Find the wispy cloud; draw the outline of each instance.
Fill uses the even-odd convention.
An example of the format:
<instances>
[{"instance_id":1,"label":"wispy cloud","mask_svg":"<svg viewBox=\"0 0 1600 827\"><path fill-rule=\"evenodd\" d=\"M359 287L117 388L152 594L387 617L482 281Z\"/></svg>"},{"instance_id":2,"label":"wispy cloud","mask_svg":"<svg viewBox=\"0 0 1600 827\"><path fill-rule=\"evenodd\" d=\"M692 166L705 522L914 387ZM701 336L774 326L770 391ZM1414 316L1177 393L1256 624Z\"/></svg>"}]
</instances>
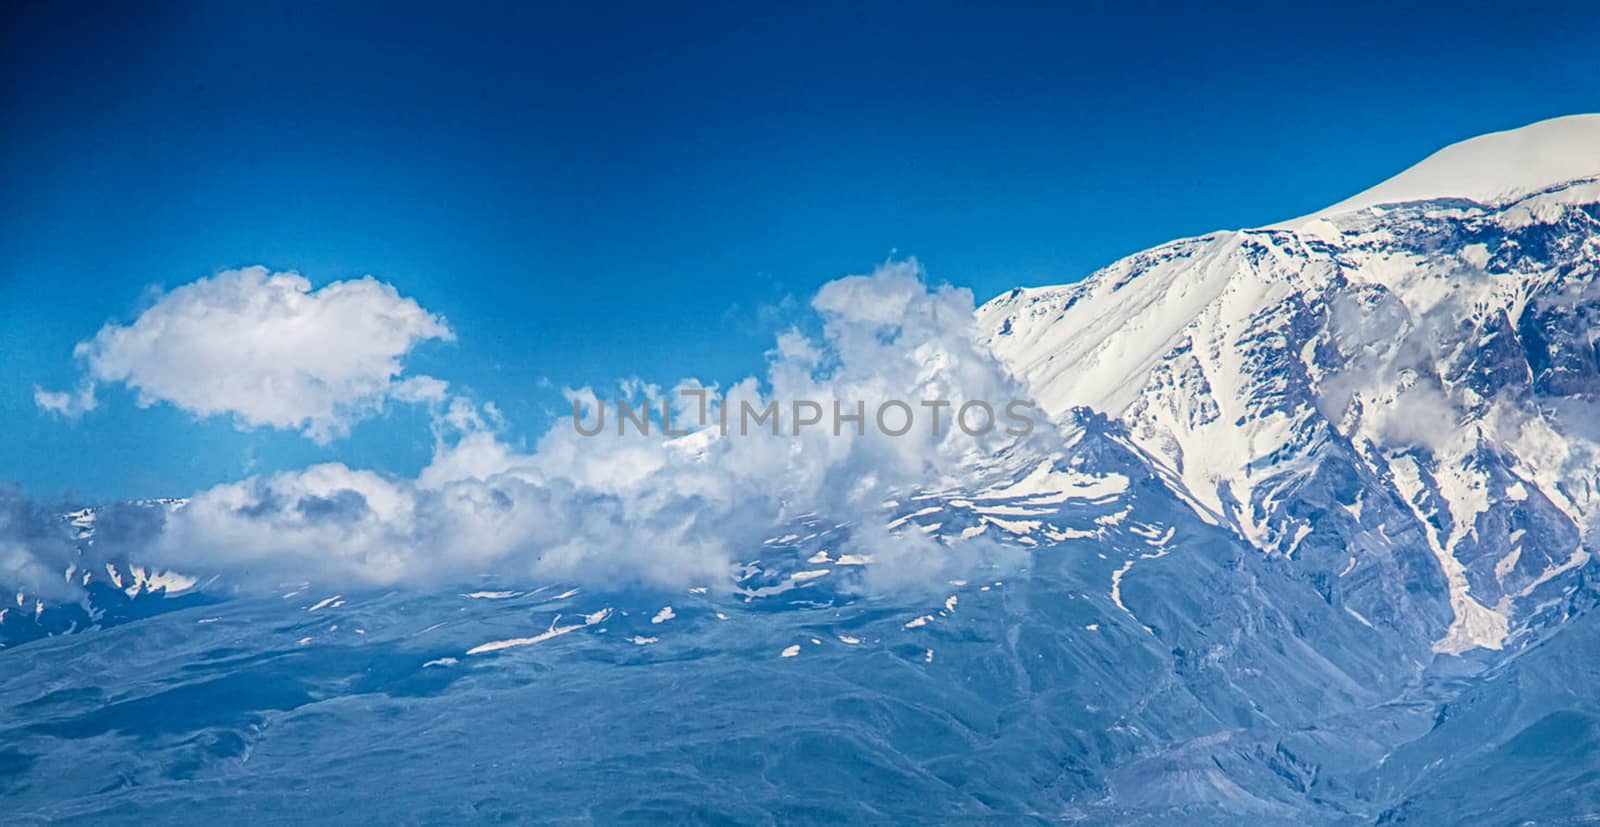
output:
<instances>
[{"instance_id":1,"label":"wispy cloud","mask_svg":"<svg viewBox=\"0 0 1600 827\"><path fill-rule=\"evenodd\" d=\"M39 386L34 386L34 402L42 410L69 420L76 420L86 413L95 409L97 405L95 386L92 381L85 380L73 391L49 391Z\"/></svg>"}]
</instances>

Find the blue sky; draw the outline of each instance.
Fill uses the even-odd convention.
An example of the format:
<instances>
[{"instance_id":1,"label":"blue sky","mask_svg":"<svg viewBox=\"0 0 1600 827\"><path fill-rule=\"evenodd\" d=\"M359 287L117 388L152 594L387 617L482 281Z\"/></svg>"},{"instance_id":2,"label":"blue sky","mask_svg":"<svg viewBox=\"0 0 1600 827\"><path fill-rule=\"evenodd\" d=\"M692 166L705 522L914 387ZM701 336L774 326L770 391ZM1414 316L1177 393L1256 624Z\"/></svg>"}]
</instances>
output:
<instances>
[{"instance_id":1,"label":"blue sky","mask_svg":"<svg viewBox=\"0 0 1600 827\"><path fill-rule=\"evenodd\" d=\"M761 369L763 353L819 284L897 256L916 256L933 279L971 288L981 301L1014 285L1072 281L1124 254L1179 236L1297 216L1361 190L1455 139L1600 107L1600 18L1582 3L1547 4L1535 15L1506 18L1503 4L1236 5L1229 12L1175 4L1084 4L1054 9L827 3L763 11L746 4L657 4L630 11L456 4L405 17L384 6L132 5L87 17L70 8L6 7L0 68L0 424L0 474L36 496L88 498L178 494L248 474L332 459L407 474L429 461L428 416L401 405L325 446L288 431L237 428L226 416L200 420L165 403L138 409L131 394L105 387L99 408L73 423L42 414L33 387L69 388L80 372L72 348L109 321L130 322L164 289L245 264L300 272L317 285L372 274L448 321L456 340L423 342L406 364L498 404L515 435L536 436L563 401L557 390L635 375L661 383L689 375L726 382Z\"/></svg>"}]
</instances>

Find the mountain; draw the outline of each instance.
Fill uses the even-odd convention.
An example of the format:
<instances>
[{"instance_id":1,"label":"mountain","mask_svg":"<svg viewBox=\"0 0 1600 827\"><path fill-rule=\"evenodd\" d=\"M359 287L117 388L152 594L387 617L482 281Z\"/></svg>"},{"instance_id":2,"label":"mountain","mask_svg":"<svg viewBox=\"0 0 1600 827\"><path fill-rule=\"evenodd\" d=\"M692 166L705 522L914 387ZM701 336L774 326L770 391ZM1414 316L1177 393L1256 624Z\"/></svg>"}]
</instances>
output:
<instances>
[{"instance_id":1,"label":"mountain","mask_svg":"<svg viewBox=\"0 0 1600 827\"><path fill-rule=\"evenodd\" d=\"M343 816L388 821L500 820L927 823L959 820L1112 824L1554 824L1600 816L1600 688L1594 524L1600 504L1600 285L1600 116L1578 116L1467 141L1338 206L1280 225L1179 240L1126 258L1076 284L1013 290L977 310L984 341L1063 425L1060 443L985 458L979 485L909 491L883 504L880 526L802 514L747 552L734 583L670 592L492 581L463 590L338 592L311 582L245 592L139 567L128 532L181 502L118 504L52 519L70 536L62 573L90 590L79 605L21 597L24 610L0 619L0 806L9 822L284 821ZM938 588L862 589L863 577L887 563L856 551L867 530L915 540L990 540L993 556L934 577ZM916 562L936 571L949 562L932 551Z\"/></svg>"},{"instance_id":2,"label":"mountain","mask_svg":"<svg viewBox=\"0 0 1600 827\"><path fill-rule=\"evenodd\" d=\"M1600 311L1600 116L1580 116L1479 138L1444 150L1387 183L1292 228L1246 230L1177 241L1122 260L1076 285L1011 291L978 311L993 350L1027 380L1048 411L1086 405L1119 419L1142 449L1181 478L1187 490L1243 538L1325 581L1332 597L1363 618L1432 640L1441 653L1525 644L1558 615L1590 553L1600 487L1600 369L1592 321ZM1406 591L1431 569L1448 583L1449 606ZM1452 182L1471 195L1513 193L1484 203L1449 190ZM1428 200L1378 204L1385 197L1427 192ZM1433 629L1441 611L1451 619L1446 630Z\"/></svg>"}]
</instances>

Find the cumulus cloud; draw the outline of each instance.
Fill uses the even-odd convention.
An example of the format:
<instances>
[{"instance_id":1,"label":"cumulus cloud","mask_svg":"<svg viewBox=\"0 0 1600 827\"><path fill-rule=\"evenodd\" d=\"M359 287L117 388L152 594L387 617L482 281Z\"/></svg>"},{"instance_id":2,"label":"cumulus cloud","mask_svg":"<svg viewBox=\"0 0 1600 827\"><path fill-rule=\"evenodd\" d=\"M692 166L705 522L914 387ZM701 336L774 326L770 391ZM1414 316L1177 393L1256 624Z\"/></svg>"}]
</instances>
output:
<instances>
[{"instance_id":1,"label":"cumulus cloud","mask_svg":"<svg viewBox=\"0 0 1600 827\"><path fill-rule=\"evenodd\" d=\"M941 431L922 425L902 436L818 426L795 436L788 401L799 399L848 406L885 400L1004 400L1024 398L1022 388L977 340L970 292L945 286L929 287L915 262L898 262L823 286L812 303L822 332L814 337L790 330L773 347L766 372L709 395L707 421L718 422L722 410L780 402L781 430L724 436L714 424L682 437L661 434L659 404L666 403L679 424L694 424L700 414L696 400L675 391L707 388L691 378L668 390L627 382L618 392L657 403L656 429L648 436L607 429L599 436L582 436L563 418L526 450L504 439L506 425L494 407L457 396L436 409L434 458L414 480L330 464L227 484L200 493L171 516L152 550L162 564L206 571L243 567L380 584L452 580L481 574L666 585L727 582L736 560L747 559L776 528L805 513L862 526L856 542L884 546L882 576L941 571L943 547L919 534L909 540L869 528L883 523L882 503L905 492L971 483L981 457L991 457L1045 435L1013 436L998 428L977 438L952 427L947 409ZM603 402L592 389L568 394L594 410Z\"/></svg>"},{"instance_id":2,"label":"cumulus cloud","mask_svg":"<svg viewBox=\"0 0 1600 827\"><path fill-rule=\"evenodd\" d=\"M314 291L309 280L294 272L271 273L264 267L250 267L205 278L169 291L129 325L109 324L74 350L93 381L123 384L137 392L141 406L167 402L199 417L230 415L242 426L298 430L321 444L346 434L353 423L381 409L385 400L436 401L444 398L445 384L430 377L401 378L403 358L420 342L454 338L445 321L374 278L335 282ZM78 396L40 390L35 397L41 408L67 415L94 407L92 385Z\"/></svg>"}]
</instances>

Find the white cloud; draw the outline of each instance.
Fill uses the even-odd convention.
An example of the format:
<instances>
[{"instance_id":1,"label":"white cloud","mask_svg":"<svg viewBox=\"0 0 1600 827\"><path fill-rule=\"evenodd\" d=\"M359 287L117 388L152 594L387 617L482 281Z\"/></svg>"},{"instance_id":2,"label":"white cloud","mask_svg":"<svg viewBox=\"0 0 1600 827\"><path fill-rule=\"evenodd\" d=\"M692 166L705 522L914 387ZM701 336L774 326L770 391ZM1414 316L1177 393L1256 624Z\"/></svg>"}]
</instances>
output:
<instances>
[{"instance_id":1,"label":"white cloud","mask_svg":"<svg viewBox=\"0 0 1600 827\"><path fill-rule=\"evenodd\" d=\"M435 457L416 479L402 479L332 464L220 486L197 494L186 508L172 514L155 551L161 565L207 571L230 568L375 583L430 582L491 573L513 578L556 578L601 583L638 582L674 586L720 581L779 524L810 511L869 527L882 524L882 501L909 488L939 488L971 481L975 455L991 456L1016 442L1001 431L976 439L947 426L938 436L923 426L900 438L817 426L802 433L720 438L714 428L686 437L618 435L613 425L602 436L581 437L564 416L530 450L507 443L498 411L457 397L435 411ZM977 341L971 293L947 287L928 288L916 263L902 262L824 286L813 303L824 330L819 338L786 333L772 352L764 386L752 377L724 391L731 404L808 399L824 403L897 399L1002 400L1025 397L1019 385ZM857 539L882 562L875 575L898 579L940 571L951 552L929 538L865 531ZM634 396L675 402L679 424L697 415L695 401L635 382L623 385ZM596 393L584 388L568 396L595 405ZM703 387L690 379L679 387Z\"/></svg>"},{"instance_id":2,"label":"white cloud","mask_svg":"<svg viewBox=\"0 0 1600 827\"><path fill-rule=\"evenodd\" d=\"M166 402L201 417L232 415L241 426L299 430L320 444L346 434L353 423L380 409L385 400L436 401L444 399L445 383L430 377L401 378L403 358L421 341L454 338L445 321L374 278L335 282L314 291L307 279L294 272L270 273L263 267L250 267L199 280L168 292L129 325L109 324L75 349L95 381L124 384L137 391L141 406ZM36 394L42 408L64 412L75 409L62 394Z\"/></svg>"},{"instance_id":3,"label":"white cloud","mask_svg":"<svg viewBox=\"0 0 1600 827\"><path fill-rule=\"evenodd\" d=\"M80 418L84 413L94 410L97 405L94 382L85 381L73 392L57 391L48 391L36 385L34 389L34 401L40 409L55 415L72 420Z\"/></svg>"},{"instance_id":4,"label":"white cloud","mask_svg":"<svg viewBox=\"0 0 1600 827\"><path fill-rule=\"evenodd\" d=\"M394 383L391 387L389 395L393 398L402 402L437 404L445 402L448 397L449 386L447 382L430 376L414 376Z\"/></svg>"}]
</instances>

